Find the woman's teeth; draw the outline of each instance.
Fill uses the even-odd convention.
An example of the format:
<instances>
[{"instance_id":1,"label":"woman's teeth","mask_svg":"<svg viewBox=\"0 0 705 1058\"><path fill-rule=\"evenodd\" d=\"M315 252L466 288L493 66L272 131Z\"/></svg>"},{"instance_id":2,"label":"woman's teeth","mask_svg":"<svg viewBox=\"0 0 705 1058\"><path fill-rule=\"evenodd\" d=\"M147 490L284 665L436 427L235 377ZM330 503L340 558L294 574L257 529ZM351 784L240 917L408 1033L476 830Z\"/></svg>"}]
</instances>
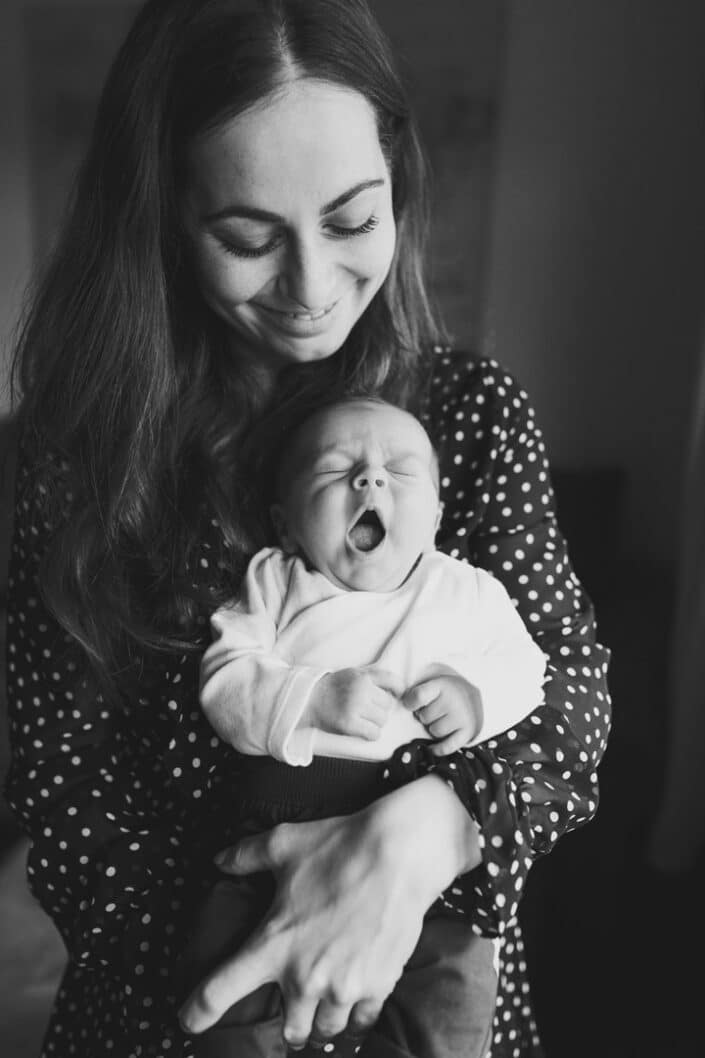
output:
<instances>
[{"instance_id":1,"label":"woman's teeth","mask_svg":"<svg viewBox=\"0 0 705 1058\"><path fill-rule=\"evenodd\" d=\"M322 318L331 310L329 308L325 308L315 313L285 313L286 317L291 319L303 321L309 321L313 322Z\"/></svg>"}]
</instances>

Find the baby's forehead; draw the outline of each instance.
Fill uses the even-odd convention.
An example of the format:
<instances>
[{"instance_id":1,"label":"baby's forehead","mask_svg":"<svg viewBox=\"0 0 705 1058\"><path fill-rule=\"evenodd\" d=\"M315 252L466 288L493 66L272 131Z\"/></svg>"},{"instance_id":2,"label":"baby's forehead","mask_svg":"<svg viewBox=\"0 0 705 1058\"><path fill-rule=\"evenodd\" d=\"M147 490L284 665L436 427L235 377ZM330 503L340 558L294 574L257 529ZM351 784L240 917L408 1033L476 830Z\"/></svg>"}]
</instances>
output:
<instances>
[{"instance_id":1,"label":"baby's forehead","mask_svg":"<svg viewBox=\"0 0 705 1058\"><path fill-rule=\"evenodd\" d=\"M388 450L404 449L413 452L432 454L432 445L421 423L405 410L381 402L360 400L347 402L324 409L314 415L303 426L296 441L297 461L313 458L320 452L341 449L348 450L371 443L376 443Z\"/></svg>"}]
</instances>

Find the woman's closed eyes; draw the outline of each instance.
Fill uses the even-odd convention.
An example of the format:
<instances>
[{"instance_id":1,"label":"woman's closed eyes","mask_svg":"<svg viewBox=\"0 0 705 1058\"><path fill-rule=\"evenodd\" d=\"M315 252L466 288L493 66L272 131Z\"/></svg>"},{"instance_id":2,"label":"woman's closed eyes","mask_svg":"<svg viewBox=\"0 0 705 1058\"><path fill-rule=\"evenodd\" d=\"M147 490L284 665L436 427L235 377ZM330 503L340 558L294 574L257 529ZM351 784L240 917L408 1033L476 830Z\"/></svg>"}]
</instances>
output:
<instances>
[{"instance_id":1,"label":"woman's closed eyes","mask_svg":"<svg viewBox=\"0 0 705 1058\"><path fill-rule=\"evenodd\" d=\"M285 237L280 233L273 238L262 244L254 246L236 242L220 233L215 237L226 252L238 257L247 258L260 258L275 250L282 242ZM379 218L373 214L364 222L356 226L350 227L330 223L326 225L326 231L334 238L351 238L364 235L373 231L379 225Z\"/></svg>"}]
</instances>

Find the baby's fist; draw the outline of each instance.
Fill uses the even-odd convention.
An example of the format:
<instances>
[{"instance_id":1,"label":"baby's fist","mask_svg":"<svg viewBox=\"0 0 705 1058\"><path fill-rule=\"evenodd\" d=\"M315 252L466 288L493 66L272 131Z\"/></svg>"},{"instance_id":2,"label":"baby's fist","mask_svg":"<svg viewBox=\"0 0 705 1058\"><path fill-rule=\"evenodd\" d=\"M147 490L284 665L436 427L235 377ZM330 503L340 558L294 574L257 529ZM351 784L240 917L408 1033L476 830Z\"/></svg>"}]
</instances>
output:
<instances>
[{"instance_id":1,"label":"baby's fist","mask_svg":"<svg viewBox=\"0 0 705 1058\"><path fill-rule=\"evenodd\" d=\"M413 712L435 741L430 750L437 756L450 754L470 743L480 728L482 719L482 704L479 690L458 674L446 674L431 677L416 684L405 693L402 700L404 705Z\"/></svg>"},{"instance_id":2,"label":"baby's fist","mask_svg":"<svg viewBox=\"0 0 705 1058\"><path fill-rule=\"evenodd\" d=\"M364 666L357 668L348 668L329 673L320 679L313 689L306 713L306 722L323 731L359 737L372 741L378 738L392 707L401 696L404 687L395 675L376 666Z\"/></svg>"}]
</instances>

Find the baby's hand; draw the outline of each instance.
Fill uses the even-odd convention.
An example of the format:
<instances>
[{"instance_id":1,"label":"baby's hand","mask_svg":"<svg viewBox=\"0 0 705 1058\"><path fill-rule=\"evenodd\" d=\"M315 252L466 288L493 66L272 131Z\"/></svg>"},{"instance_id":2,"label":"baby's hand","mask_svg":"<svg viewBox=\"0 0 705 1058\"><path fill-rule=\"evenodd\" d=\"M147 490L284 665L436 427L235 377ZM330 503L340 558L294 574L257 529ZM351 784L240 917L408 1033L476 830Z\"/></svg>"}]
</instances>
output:
<instances>
[{"instance_id":1,"label":"baby's hand","mask_svg":"<svg viewBox=\"0 0 705 1058\"><path fill-rule=\"evenodd\" d=\"M479 690L458 674L444 674L430 677L408 689L402 699L403 704L411 710L435 740L430 750L437 756L446 755L454 752L470 742L479 729L482 715L481 699Z\"/></svg>"},{"instance_id":2,"label":"baby's hand","mask_svg":"<svg viewBox=\"0 0 705 1058\"><path fill-rule=\"evenodd\" d=\"M404 689L403 684L395 674L379 667L372 665L358 668L348 668L327 674L318 681L313 690L301 722L330 733L350 735L373 741L378 738L392 707L402 696Z\"/></svg>"}]
</instances>

